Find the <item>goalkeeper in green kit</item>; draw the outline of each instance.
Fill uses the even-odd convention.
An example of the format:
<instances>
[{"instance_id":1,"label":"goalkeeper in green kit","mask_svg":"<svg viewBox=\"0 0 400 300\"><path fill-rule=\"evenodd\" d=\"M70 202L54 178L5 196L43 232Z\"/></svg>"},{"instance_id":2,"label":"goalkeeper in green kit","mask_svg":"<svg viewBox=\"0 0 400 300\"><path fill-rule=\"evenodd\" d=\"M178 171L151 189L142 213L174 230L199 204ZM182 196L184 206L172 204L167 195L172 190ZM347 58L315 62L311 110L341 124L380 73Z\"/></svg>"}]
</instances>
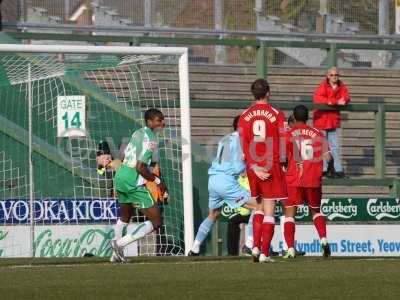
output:
<instances>
[{"instance_id":1,"label":"goalkeeper in green kit","mask_svg":"<svg viewBox=\"0 0 400 300\"><path fill-rule=\"evenodd\" d=\"M150 164L156 160L153 158L158 156L156 133L164 128L164 117L161 111L151 108L145 112L144 118L146 126L134 132L125 150L125 154L124 159L121 165L117 170L115 177L115 188L120 209L121 216L118 220L115 226L115 238L110 242L113 250L113 255L110 261L122 262L126 262L123 249L128 245L157 229L162 225L160 210L157 205L157 203L145 185L148 181L156 183L158 188L164 193L167 190L165 184L156 176L150 170ZM132 232L128 232L124 237L122 235L132 216L133 211L132 206L138 208L146 217L147 221L140 223Z\"/></svg>"}]
</instances>

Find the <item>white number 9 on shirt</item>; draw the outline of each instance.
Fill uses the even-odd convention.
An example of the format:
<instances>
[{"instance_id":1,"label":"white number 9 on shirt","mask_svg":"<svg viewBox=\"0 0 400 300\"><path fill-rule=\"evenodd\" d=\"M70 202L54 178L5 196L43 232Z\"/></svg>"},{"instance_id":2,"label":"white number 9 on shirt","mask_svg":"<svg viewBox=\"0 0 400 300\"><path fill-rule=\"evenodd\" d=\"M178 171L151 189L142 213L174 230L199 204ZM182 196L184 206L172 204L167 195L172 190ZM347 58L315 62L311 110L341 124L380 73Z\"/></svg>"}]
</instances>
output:
<instances>
[{"instance_id":1,"label":"white number 9 on shirt","mask_svg":"<svg viewBox=\"0 0 400 300\"><path fill-rule=\"evenodd\" d=\"M253 124L253 130L254 140L257 141L264 141L266 136L266 125L264 120L255 120Z\"/></svg>"}]
</instances>

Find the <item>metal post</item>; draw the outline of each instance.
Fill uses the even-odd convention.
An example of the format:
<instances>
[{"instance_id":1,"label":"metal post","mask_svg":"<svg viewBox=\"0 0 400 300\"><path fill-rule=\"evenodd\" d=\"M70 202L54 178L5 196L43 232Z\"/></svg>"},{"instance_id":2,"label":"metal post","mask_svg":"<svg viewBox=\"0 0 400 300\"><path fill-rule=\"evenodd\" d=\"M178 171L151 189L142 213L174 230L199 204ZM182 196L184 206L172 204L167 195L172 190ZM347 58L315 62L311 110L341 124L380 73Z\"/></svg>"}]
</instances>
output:
<instances>
[{"instance_id":1,"label":"metal post","mask_svg":"<svg viewBox=\"0 0 400 300\"><path fill-rule=\"evenodd\" d=\"M29 171L29 201L30 223L30 252L31 257L35 257L34 240L34 225L35 227L34 218L34 198L33 179L33 175L32 152L32 97L31 74L31 65L29 62L28 67L28 130L29 134L28 139L28 149Z\"/></svg>"},{"instance_id":2,"label":"metal post","mask_svg":"<svg viewBox=\"0 0 400 300\"><path fill-rule=\"evenodd\" d=\"M256 15L256 31L258 31L260 27L260 19L262 12L263 8L263 4L262 0L255 0L255 6L254 10Z\"/></svg>"},{"instance_id":3,"label":"metal post","mask_svg":"<svg viewBox=\"0 0 400 300\"><path fill-rule=\"evenodd\" d=\"M337 66L337 45L335 43L331 43L328 51L329 59L329 67Z\"/></svg>"},{"instance_id":4,"label":"metal post","mask_svg":"<svg viewBox=\"0 0 400 300\"><path fill-rule=\"evenodd\" d=\"M16 21L22 22L26 22L25 5L25 0L18 0L17 5L17 11L18 9L17 15L17 19Z\"/></svg>"},{"instance_id":5,"label":"metal post","mask_svg":"<svg viewBox=\"0 0 400 300\"><path fill-rule=\"evenodd\" d=\"M69 20L70 14L70 0L64 0L64 20Z\"/></svg>"},{"instance_id":6,"label":"metal post","mask_svg":"<svg viewBox=\"0 0 400 300\"><path fill-rule=\"evenodd\" d=\"M328 13L328 5L327 0L320 0L320 11L319 9L320 14L327 15Z\"/></svg>"},{"instance_id":7,"label":"metal post","mask_svg":"<svg viewBox=\"0 0 400 300\"><path fill-rule=\"evenodd\" d=\"M214 3L214 27L216 31L224 30L223 29L223 0L215 0ZM226 55L225 51L225 47L220 45L216 45L215 48L215 63L218 64L224 64ZM221 35L218 37L223 38Z\"/></svg>"},{"instance_id":8,"label":"metal post","mask_svg":"<svg viewBox=\"0 0 400 300\"><path fill-rule=\"evenodd\" d=\"M393 185L391 187L391 191L390 191L391 196L396 197L394 198L399 198L400 196L400 180L395 178L393 180Z\"/></svg>"},{"instance_id":9,"label":"metal post","mask_svg":"<svg viewBox=\"0 0 400 300\"><path fill-rule=\"evenodd\" d=\"M327 0L320 0L320 7L319 11L320 15L319 32L327 33L327 27L328 26L327 21L328 9L328 5Z\"/></svg>"},{"instance_id":10,"label":"metal post","mask_svg":"<svg viewBox=\"0 0 400 300\"><path fill-rule=\"evenodd\" d=\"M186 48L184 52L179 59L179 80L180 102L181 123L182 145L182 175L185 179L183 182L183 193L184 201L183 199L184 217L184 231L185 253L187 255L194 240L194 226L193 203L192 165L191 137L190 116L190 106L189 83L188 56L188 52Z\"/></svg>"},{"instance_id":11,"label":"metal post","mask_svg":"<svg viewBox=\"0 0 400 300\"><path fill-rule=\"evenodd\" d=\"M386 177L386 165L385 142L385 104L378 104L378 110L375 114L375 120L374 147L375 173L375 177L381 179Z\"/></svg>"},{"instance_id":12,"label":"metal post","mask_svg":"<svg viewBox=\"0 0 400 300\"><path fill-rule=\"evenodd\" d=\"M152 27L152 19L151 21L152 13L152 0L145 0L144 3L144 26L147 27Z\"/></svg>"},{"instance_id":13,"label":"metal post","mask_svg":"<svg viewBox=\"0 0 400 300\"><path fill-rule=\"evenodd\" d=\"M268 62L267 57L267 49L266 45L264 41L260 41L260 45L257 48L256 66L257 78L262 78L266 79L267 77Z\"/></svg>"},{"instance_id":14,"label":"metal post","mask_svg":"<svg viewBox=\"0 0 400 300\"><path fill-rule=\"evenodd\" d=\"M385 35L390 34L389 17L389 1L387 0L379 0L379 12L378 31L379 35ZM391 55L388 51L384 51L380 50L375 54L382 59L379 60L379 67L382 68L387 68L387 65L388 67L390 61ZM395 1L398 2L397 0Z\"/></svg>"},{"instance_id":15,"label":"metal post","mask_svg":"<svg viewBox=\"0 0 400 300\"><path fill-rule=\"evenodd\" d=\"M384 35L389 34L389 1L387 0L379 0L379 35Z\"/></svg>"}]
</instances>

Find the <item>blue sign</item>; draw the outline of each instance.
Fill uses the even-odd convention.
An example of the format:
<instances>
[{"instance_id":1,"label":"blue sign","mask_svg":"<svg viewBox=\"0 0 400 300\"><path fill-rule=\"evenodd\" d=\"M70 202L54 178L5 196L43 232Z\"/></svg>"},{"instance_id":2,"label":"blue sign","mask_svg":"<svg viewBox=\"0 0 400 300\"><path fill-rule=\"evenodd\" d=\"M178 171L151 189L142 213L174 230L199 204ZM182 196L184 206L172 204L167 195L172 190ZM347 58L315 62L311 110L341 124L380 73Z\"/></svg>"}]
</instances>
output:
<instances>
[{"instance_id":1,"label":"blue sign","mask_svg":"<svg viewBox=\"0 0 400 300\"><path fill-rule=\"evenodd\" d=\"M34 204L34 215L35 223L50 224L59 224L100 223L116 221L119 215L119 209L114 199L100 199L102 198L89 199L85 198L79 199L63 199L46 198L42 199L35 199ZM22 224L30 222L29 203L29 199L23 199L18 198L10 199L0 200L0 224Z\"/></svg>"}]
</instances>

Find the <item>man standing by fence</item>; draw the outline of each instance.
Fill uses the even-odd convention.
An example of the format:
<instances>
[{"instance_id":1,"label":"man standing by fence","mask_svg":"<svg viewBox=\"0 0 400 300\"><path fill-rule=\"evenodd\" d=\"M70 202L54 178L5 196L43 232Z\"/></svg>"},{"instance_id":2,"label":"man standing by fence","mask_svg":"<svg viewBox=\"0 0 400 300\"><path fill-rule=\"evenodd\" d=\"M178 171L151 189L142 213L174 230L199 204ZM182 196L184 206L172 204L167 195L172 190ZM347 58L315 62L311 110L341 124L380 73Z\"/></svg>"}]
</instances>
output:
<instances>
[{"instance_id":1,"label":"man standing by fence","mask_svg":"<svg viewBox=\"0 0 400 300\"><path fill-rule=\"evenodd\" d=\"M337 128L340 128L340 110L334 110L326 111L318 109L314 110L313 119L314 127L324 131L330 147L333 159L329 164L324 160L324 176L332 178L341 178L345 177L340 159L340 146L338 140ZM315 91L313 100L315 104L326 104L332 106L342 106L347 105L350 101L348 90L344 82L339 79L339 73L337 67L333 67L328 70L326 79L322 81Z\"/></svg>"}]
</instances>

